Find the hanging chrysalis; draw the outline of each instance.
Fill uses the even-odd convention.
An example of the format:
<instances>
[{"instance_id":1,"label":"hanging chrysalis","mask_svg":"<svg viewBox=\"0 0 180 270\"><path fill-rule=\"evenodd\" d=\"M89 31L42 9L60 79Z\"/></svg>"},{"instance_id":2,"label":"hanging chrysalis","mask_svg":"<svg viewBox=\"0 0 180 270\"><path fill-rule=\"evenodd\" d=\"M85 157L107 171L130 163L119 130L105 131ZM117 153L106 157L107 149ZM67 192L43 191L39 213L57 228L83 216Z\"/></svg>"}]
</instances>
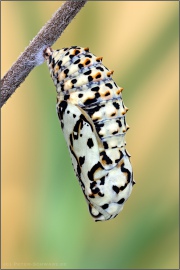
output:
<instances>
[{"instance_id":1,"label":"hanging chrysalis","mask_svg":"<svg viewBox=\"0 0 180 270\"><path fill-rule=\"evenodd\" d=\"M131 158L125 148L125 134L129 127L126 123L125 116L128 109L123 103L121 91L124 89L116 85L111 76L113 72L106 68L102 63L102 57L97 57L89 52L89 48L83 48L76 46L59 50L54 50L47 48L44 53L50 72L52 78L57 90L57 112L63 133L68 146L74 169L89 207L89 211L95 221L102 221L111 219L117 216L119 212L123 209L124 204L130 195L134 184L132 168L129 158Z\"/></svg>"}]
</instances>

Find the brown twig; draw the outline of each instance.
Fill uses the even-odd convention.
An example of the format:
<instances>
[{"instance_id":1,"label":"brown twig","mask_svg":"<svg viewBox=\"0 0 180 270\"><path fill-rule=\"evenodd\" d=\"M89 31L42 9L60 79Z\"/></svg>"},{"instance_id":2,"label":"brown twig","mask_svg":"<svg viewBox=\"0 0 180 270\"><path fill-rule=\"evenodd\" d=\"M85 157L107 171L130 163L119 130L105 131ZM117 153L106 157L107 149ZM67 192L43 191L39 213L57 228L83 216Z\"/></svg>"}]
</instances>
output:
<instances>
[{"instance_id":1,"label":"brown twig","mask_svg":"<svg viewBox=\"0 0 180 270\"><path fill-rule=\"evenodd\" d=\"M85 1L66 1L56 12L52 17L44 26L30 43L29 45L21 55L4 76L1 81L1 108L4 104L25 79L34 67L43 63L44 62L43 51L46 47L52 46L52 45L59 37L71 21L84 5L88 1L84 0Z\"/></svg>"}]
</instances>

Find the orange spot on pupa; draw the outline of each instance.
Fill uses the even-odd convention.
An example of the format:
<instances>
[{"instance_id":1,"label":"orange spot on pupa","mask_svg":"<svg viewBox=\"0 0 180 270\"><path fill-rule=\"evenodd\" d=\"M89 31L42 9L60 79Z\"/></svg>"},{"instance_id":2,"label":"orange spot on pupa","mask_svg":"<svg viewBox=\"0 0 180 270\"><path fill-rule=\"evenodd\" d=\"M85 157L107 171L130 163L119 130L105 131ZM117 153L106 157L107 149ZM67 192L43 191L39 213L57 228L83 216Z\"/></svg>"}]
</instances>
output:
<instances>
[{"instance_id":1,"label":"orange spot on pupa","mask_svg":"<svg viewBox=\"0 0 180 270\"><path fill-rule=\"evenodd\" d=\"M100 79L101 77L101 73L99 72L97 72L94 76L95 79Z\"/></svg>"},{"instance_id":2,"label":"orange spot on pupa","mask_svg":"<svg viewBox=\"0 0 180 270\"><path fill-rule=\"evenodd\" d=\"M102 97L110 96L111 93L108 91L104 92L106 93L101 94L101 98Z\"/></svg>"},{"instance_id":3,"label":"orange spot on pupa","mask_svg":"<svg viewBox=\"0 0 180 270\"><path fill-rule=\"evenodd\" d=\"M126 114L126 110L124 110L123 112L122 110L122 115L125 115Z\"/></svg>"},{"instance_id":4,"label":"orange spot on pupa","mask_svg":"<svg viewBox=\"0 0 180 270\"><path fill-rule=\"evenodd\" d=\"M118 95L123 91L123 88L119 88L116 92L117 96Z\"/></svg>"},{"instance_id":5,"label":"orange spot on pupa","mask_svg":"<svg viewBox=\"0 0 180 270\"><path fill-rule=\"evenodd\" d=\"M103 57L98 57L97 56L96 61L100 60L98 61L102 61Z\"/></svg>"},{"instance_id":6,"label":"orange spot on pupa","mask_svg":"<svg viewBox=\"0 0 180 270\"><path fill-rule=\"evenodd\" d=\"M130 109L125 106L126 113L128 110Z\"/></svg>"},{"instance_id":7,"label":"orange spot on pupa","mask_svg":"<svg viewBox=\"0 0 180 270\"><path fill-rule=\"evenodd\" d=\"M57 72L59 70L59 66L57 65L55 65L54 71Z\"/></svg>"},{"instance_id":8,"label":"orange spot on pupa","mask_svg":"<svg viewBox=\"0 0 180 270\"><path fill-rule=\"evenodd\" d=\"M109 76L113 74L115 72L112 70L107 72L107 76Z\"/></svg>"},{"instance_id":9,"label":"orange spot on pupa","mask_svg":"<svg viewBox=\"0 0 180 270\"><path fill-rule=\"evenodd\" d=\"M83 64L85 65L89 65L91 62L92 61L88 58L86 59L85 60Z\"/></svg>"},{"instance_id":10,"label":"orange spot on pupa","mask_svg":"<svg viewBox=\"0 0 180 270\"><path fill-rule=\"evenodd\" d=\"M74 55L78 55L80 52L80 50L78 49L74 49L73 54Z\"/></svg>"}]
</instances>

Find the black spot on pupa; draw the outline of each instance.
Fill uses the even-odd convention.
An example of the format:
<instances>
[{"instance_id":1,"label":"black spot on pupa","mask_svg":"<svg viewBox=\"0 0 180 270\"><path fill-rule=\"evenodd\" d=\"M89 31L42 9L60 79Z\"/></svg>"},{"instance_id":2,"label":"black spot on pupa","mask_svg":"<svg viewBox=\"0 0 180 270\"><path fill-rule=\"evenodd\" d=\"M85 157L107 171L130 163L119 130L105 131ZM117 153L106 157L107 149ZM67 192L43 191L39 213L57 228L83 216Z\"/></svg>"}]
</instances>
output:
<instances>
[{"instance_id":1,"label":"black spot on pupa","mask_svg":"<svg viewBox=\"0 0 180 270\"><path fill-rule=\"evenodd\" d=\"M96 93L95 94L96 99L100 97L100 95L98 92Z\"/></svg>"},{"instance_id":2,"label":"black spot on pupa","mask_svg":"<svg viewBox=\"0 0 180 270\"><path fill-rule=\"evenodd\" d=\"M61 88L62 93L64 90L64 84L61 84L60 86Z\"/></svg>"},{"instance_id":3,"label":"black spot on pupa","mask_svg":"<svg viewBox=\"0 0 180 270\"><path fill-rule=\"evenodd\" d=\"M58 112L59 119L62 120L63 118L63 116L67 107L67 102L66 101L62 101L59 105Z\"/></svg>"},{"instance_id":4,"label":"black spot on pupa","mask_svg":"<svg viewBox=\"0 0 180 270\"><path fill-rule=\"evenodd\" d=\"M105 176L101 178L100 181L100 185L104 185L105 181Z\"/></svg>"},{"instance_id":5,"label":"black spot on pupa","mask_svg":"<svg viewBox=\"0 0 180 270\"><path fill-rule=\"evenodd\" d=\"M76 79L72 79L71 82L73 84L74 84L78 81Z\"/></svg>"},{"instance_id":6,"label":"black spot on pupa","mask_svg":"<svg viewBox=\"0 0 180 270\"><path fill-rule=\"evenodd\" d=\"M113 88L112 84L111 83L107 83L104 85L111 89Z\"/></svg>"},{"instance_id":7,"label":"black spot on pupa","mask_svg":"<svg viewBox=\"0 0 180 270\"><path fill-rule=\"evenodd\" d=\"M92 55L91 54L87 54L86 57L88 58L92 58Z\"/></svg>"},{"instance_id":8,"label":"black spot on pupa","mask_svg":"<svg viewBox=\"0 0 180 270\"><path fill-rule=\"evenodd\" d=\"M65 69L64 72L66 75L69 73L69 69Z\"/></svg>"},{"instance_id":9,"label":"black spot on pupa","mask_svg":"<svg viewBox=\"0 0 180 270\"><path fill-rule=\"evenodd\" d=\"M83 94L79 93L81 94L78 94L79 99L80 98L83 97Z\"/></svg>"},{"instance_id":10,"label":"black spot on pupa","mask_svg":"<svg viewBox=\"0 0 180 270\"><path fill-rule=\"evenodd\" d=\"M92 138L89 138L87 142L88 147L91 148L95 145L94 144Z\"/></svg>"},{"instance_id":11,"label":"black spot on pupa","mask_svg":"<svg viewBox=\"0 0 180 270\"><path fill-rule=\"evenodd\" d=\"M99 90L99 87L98 86L96 87L91 88L91 91L95 91L95 92Z\"/></svg>"},{"instance_id":12,"label":"black spot on pupa","mask_svg":"<svg viewBox=\"0 0 180 270\"><path fill-rule=\"evenodd\" d=\"M49 58L49 65L51 63L52 59L52 55L50 55Z\"/></svg>"},{"instance_id":13,"label":"black spot on pupa","mask_svg":"<svg viewBox=\"0 0 180 270\"><path fill-rule=\"evenodd\" d=\"M104 209L107 209L109 206L109 204L105 204L101 206L103 210Z\"/></svg>"},{"instance_id":14,"label":"black spot on pupa","mask_svg":"<svg viewBox=\"0 0 180 270\"><path fill-rule=\"evenodd\" d=\"M87 99L84 103L85 107L86 106L91 104L93 99Z\"/></svg>"},{"instance_id":15,"label":"black spot on pupa","mask_svg":"<svg viewBox=\"0 0 180 270\"><path fill-rule=\"evenodd\" d=\"M85 156L81 157L80 155L79 159L79 163L81 167L84 163L85 161Z\"/></svg>"},{"instance_id":16,"label":"black spot on pupa","mask_svg":"<svg viewBox=\"0 0 180 270\"><path fill-rule=\"evenodd\" d=\"M91 70L87 70L89 71L84 72L84 75L90 75L91 74Z\"/></svg>"},{"instance_id":17,"label":"black spot on pupa","mask_svg":"<svg viewBox=\"0 0 180 270\"><path fill-rule=\"evenodd\" d=\"M120 187L119 190L122 191L126 188L127 184L127 182L125 185Z\"/></svg>"},{"instance_id":18,"label":"black spot on pupa","mask_svg":"<svg viewBox=\"0 0 180 270\"><path fill-rule=\"evenodd\" d=\"M76 60L74 63L75 65L79 63L80 61L80 59Z\"/></svg>"},{"instance_id":19,"label":"black spot on pupa","mask_svg":"<svg viewBox=\"0 0 180 270\"><path fill-rule=\"evenodd\" d=\"M125 200L123 197L122 199L121 199L116 203L120 204L123 204Z\"/></svg>"},{"instance_id":20,"label":"black spot on pupa","mask_svg":"<svg viewBox=\"0 0 180 270\"><path fill-rule=\"evenodd\" d=\"M120 107L118 103L117 102L113 102L114 107L117 109L121 108Z\"/></svg>"},{"instance_id":21,"label":"black spot on pupa","mask_svg":"<svg viewBox=\"0 0 180 270\"><path fill-rule=\"evenodd\" d=\"M96 194L100 191L99 188L95 187L97 188L92 189L93 194Z\"/></svg>"},{"instance_id":22,"label":"black spot on pupa","mask_svg":"<svg viewBox=\"0 0 180 270\"><path fill-rule=\"evenodd\" d=\"M123 127L122 126L121 120L116 120L117 124L118 122L119 127Z\"/></svg>"},{"instance_id":23,"label":"black spot on pupa","mask_svg":"<svg viewBox=\"0 0 180 270\"><path fill-rule=\"evenodd\" d=\"M98 192L98 194L100 197L104 197L104 194L100 192Z\"/></svg>"},{"instance_id":24,"label":"black spot on pupa","mask_svg":"<svg viewBox=\"0 0 180 270\"><path fill-rule=\"evenodd\" d=\"M55 60L56 59L52 58L52 68L56 67L55 66Z\"/></svg>"},{"instance_id":25,"label":"black spot on pupa","mask_svg":"<svg viewBox=\"0 0 180 270\"><path fill-rule=\"evenodd\" d=\"M94 182L90 183L90 189L92 190L96 185L97 184L96 181L92 181Z\"/></svg>"},{"instance_id":26,"label":"black spot on pupa","mask_svg":"<svg viewBox=\"0 0 180 270\"><path fill-rule=\"evenodd\" d=\"M62 62L62 61L61 59L58 63L59 68L61 68Z\"/></svg>"},{"instance_id":27,"label":"black spot on pupa","mask_svg":"<svg viewBox=\"0 0 180 270\"><path fill-rule=\"evenodd\" d=\"M83 68L83 64L79 63L81 64L78 64L78 68L80 69Z\"/></svg>"},{"instance_id":28,"label":"black spot on pupa","mask_svg":"<svg viewBox=\"0 0 180 270\"><path fill-rule=\"evenodd\" d=\"M118 194L120 190L119 189L117 186L113 185L112 188L117 194Z\"/></svg>"},{"instance_id":29,"label":"black spot on pupa","mask_svg":"<svg viewBox=\"0 0 180 270\"><path fill-rule=\"evenodd\" d=\"M89 82L93 81L93 77L92 76L88 76L88 80Z\"/></svg>"},{"instance_id":30,"label":"black spot on pupa","mask_svg":"<svg viewBox=\"0 0 180 270\"><path fill-rule=\"evenodd\" d=\"M104 68L102 67L96 67L97 70L104 71Z\"/></svg>"},{"instance_id":31,"label":"black spot on pupa","mask_svg":"<svg viewBox=\"0 0 180 270\"><path fill-rule=\"evenodd\" d=\"M108 143L107 142L103 142L103 145L105 149L108 149Z\"/></svg>"},{"instance_id":32,"label":"black spot on pupa","mask_svg":"<svg viewBox=\"0 0 180 270\"><path fill-rule=\"evenodd\" d=\"M64 96L64 100L68 100L70 96L69 94L65 95Z\"/></svg>"},{"instance_id":33,"label":"black spot on pupa","mask_svg":"<svg viewBox=\"0 0 180 270\"><path fill-rule=\"evenodd\" d=\"M60 124L61 122L61 128L63 129L64 128L64 124L61 120Z\"/></svg>"}]
</instances>

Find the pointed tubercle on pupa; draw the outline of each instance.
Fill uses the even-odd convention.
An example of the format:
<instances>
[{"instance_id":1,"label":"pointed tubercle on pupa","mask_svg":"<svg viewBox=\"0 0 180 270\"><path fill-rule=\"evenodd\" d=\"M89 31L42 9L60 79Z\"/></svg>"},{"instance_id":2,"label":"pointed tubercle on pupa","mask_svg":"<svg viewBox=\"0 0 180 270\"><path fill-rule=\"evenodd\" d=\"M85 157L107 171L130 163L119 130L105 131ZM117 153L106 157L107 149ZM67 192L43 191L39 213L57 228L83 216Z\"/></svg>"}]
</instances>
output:
<instances>
[{"instance_id":1,"label":"pointed tubercle on pupa","mask_svg":"<svg viewBox=\"0 0 180 270\"><path fill-rule=\"evenodd\" d=\"M114 72L114 70L111 70L107 72L107 76L109 76L113 74Z\"/></svg>"},{"instance_id":2,"label":"pointed tubercle on pupa","mask_svg":"<svg viewBox=\"0 0 180 270\"><path fill-rule=\"evenodd\" d=\"M132 184L135 185L137 183L133 180Z\"/></svg>"},{"instance_id":3,"label":"pointed tubercle on pupa","mask_svg":"<svg viewBox=\"0 0 180 270\"><path fill-rule=\"evenodd\" d=\"M130 127L127 123L126 126L126 131L130 129Z\"/></svg>"},{"instance_id":4,"label":"pointed tubercle on pupa","mask_svg":"<svg viewBox=\"0 0 180 270\"><path fill-rule=\"evenodd\" d=\"M122 92L124 88L120 87L120 88L116 90L116 94L118 95L122 93L120 92Z\"/></svg>"},{"instance_id":5,"label":"pointed tubercle on pupa","mask_svg":"<svg viewBox=\"0 0 180 270\"><path fill-rule=\"evenodd\" d=\"M126 112L130 109L125 106L124 107Z\"/></svg>"},{"instance_id":6,"label":"pointed tubercle on pupa","mask_svg":"<svg viewBox=\"0 0 180 270\"><path fill-rule=\"evenodd\" d=\"M96 61L102 61L103 57L98 57L97 56Z\"/></svg>"}]
</instances>

